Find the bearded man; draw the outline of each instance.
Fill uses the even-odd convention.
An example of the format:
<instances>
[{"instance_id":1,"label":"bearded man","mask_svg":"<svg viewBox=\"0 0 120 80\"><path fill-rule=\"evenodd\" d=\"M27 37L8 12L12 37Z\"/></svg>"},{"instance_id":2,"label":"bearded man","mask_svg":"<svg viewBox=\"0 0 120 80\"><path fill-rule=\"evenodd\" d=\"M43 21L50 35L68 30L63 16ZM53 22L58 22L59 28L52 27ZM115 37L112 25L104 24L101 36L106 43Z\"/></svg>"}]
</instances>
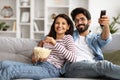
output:
<instances>
[{"instance_id":1,"label":"bearded man","mask_svg":"<svg viewBox=\"0 0 120 80\"><path fill-rule=\"evenodd\" d=\"M118 79L120 80L120 66L114 64L106 60L104 60L104 57L101 48L110 42L112 39L110 32L109 25L109 20L108 16L104 15L100 18L98 20L99 24L102 25L102 30L101 34L92 33L89 29L89 28L91 21L91 17L90 12L86 9L79 7L81 8L75 8L71 13L71 15L76 27L76 29L73 35L76 47L77 47L77 58L75 63L71 63L69 67L66 68L65 78L66 77L82 78L84 77L88 78L105 77L113 79Z\"/></svg>"}]
</instances>

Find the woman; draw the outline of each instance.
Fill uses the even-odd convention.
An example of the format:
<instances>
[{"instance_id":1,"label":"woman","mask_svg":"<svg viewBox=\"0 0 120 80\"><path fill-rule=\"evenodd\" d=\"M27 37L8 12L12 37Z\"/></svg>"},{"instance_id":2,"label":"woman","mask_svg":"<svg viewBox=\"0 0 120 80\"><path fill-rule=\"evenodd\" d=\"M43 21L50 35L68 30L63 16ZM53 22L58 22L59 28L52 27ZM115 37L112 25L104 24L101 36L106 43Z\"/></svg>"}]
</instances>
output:
<instances>
[{"instance_id":1,"label":"woman","mask_svg":"<svg viewBox=\"0 0 120 80\"><path fill-rule=\"evenodd\" d=\"M65 61L75 62L76 59L75 50L76 52L75 47L73 39L71 35L73 34L73 24L71 20L67 15L63 14L59 14L59 15L55 17L54 21L51 27L51 29L48 35L45 39L41 41L42 45L45 47L50 49L52 51L46 60L47 61L42 61L46 59L40 59L37 63L36 65L23 63L9 61L5 61L1 62L0 67L1 68L0 73L0 80L9 80L17 78L24 78L37 79L48 78L55 77L59 77L60 75L60 70L63 65L64 65ZM32 58L32 62L35 62L36 60L33 53ZM41 44L40 45L41 47Z\"/></svg>"}]
</instances>

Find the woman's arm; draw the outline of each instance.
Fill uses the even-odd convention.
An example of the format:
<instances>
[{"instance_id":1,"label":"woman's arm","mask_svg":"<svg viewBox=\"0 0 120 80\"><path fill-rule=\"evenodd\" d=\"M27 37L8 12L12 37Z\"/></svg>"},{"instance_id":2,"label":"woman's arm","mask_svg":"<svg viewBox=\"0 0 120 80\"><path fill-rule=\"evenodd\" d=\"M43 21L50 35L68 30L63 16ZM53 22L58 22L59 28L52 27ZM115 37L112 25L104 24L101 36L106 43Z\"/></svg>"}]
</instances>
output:
<instances>
[{"instance_id":1,"label":"woman's arm","mask_svg":"<svg viewBox=\"0 0 120 80\"><path fill-rule=\"evenodd\" d=\"M62 53L65 59L71 62L75 62L76 60L76 49L73 38L71 35L67 35L64 40L65 44L66 42L66 47L58 43L56 43L55 47L58 52Z\"/></svg>"}]
</instances>

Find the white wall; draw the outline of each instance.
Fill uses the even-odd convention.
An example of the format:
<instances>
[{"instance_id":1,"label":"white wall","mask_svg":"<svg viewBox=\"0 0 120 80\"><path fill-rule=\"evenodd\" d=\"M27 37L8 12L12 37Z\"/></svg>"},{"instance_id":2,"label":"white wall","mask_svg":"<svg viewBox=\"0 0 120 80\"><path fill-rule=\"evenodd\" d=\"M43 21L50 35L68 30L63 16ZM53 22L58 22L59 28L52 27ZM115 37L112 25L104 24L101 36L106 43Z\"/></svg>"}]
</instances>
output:
<instances>
[{"instance_id":1,"label":"white wall","mask_svg":"<svg viewBox=\"0 0 120 80\"><path fill-rule=\"evenodd\" d=\"M90 28L92 31L96 31L97 27L99 27L98 20L98 19L100 15L100 11L103 10L107 10L107 14L109 17L111 21L112 17L116 17L119 13L120 15L120 0L90 0L89 3L89 10L91 13L92 19L92 23Z\"/></svg>"}]
</instances>

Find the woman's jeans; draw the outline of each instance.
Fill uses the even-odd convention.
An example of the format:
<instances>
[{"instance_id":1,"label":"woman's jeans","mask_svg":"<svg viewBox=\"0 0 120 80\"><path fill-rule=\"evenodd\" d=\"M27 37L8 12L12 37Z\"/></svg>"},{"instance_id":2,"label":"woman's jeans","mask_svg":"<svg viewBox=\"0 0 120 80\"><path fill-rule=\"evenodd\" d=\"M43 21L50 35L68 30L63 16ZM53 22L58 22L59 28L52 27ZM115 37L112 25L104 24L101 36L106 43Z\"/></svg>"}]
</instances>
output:
<instances>
[{"instance_id":1,"label":"woman's jeans","mask_svg":"<svg viewBox=\"0 0 120 80\"><path fill-rule=\"evenodd\" d=\"M60 69L57 69L56 67L49 63L48 62L38 63L36 65L23 63L10 61L4 61L0 62L0 80L10 80L22 78L26 79L24 78L38 80L44 78L59 77L60 75Z\"/></svg>"},{"instance_id":2,"label":"woman's jeans","mask_svg":"<svg viewBox=\"0 0 120 80\"><path fill-rule=\"evenodd\" d=\"M66 70L65 77L72 77L77 78L84 77L89 78L102 77L100 76L104 77L102 76L114 79L119 79L120 80L120 66L113 64L110 62L105 60L101 60L101 61L92 62L86 61L84 61L73 63L68 66L67 66Z\"/></svg>"}]
</instances>

